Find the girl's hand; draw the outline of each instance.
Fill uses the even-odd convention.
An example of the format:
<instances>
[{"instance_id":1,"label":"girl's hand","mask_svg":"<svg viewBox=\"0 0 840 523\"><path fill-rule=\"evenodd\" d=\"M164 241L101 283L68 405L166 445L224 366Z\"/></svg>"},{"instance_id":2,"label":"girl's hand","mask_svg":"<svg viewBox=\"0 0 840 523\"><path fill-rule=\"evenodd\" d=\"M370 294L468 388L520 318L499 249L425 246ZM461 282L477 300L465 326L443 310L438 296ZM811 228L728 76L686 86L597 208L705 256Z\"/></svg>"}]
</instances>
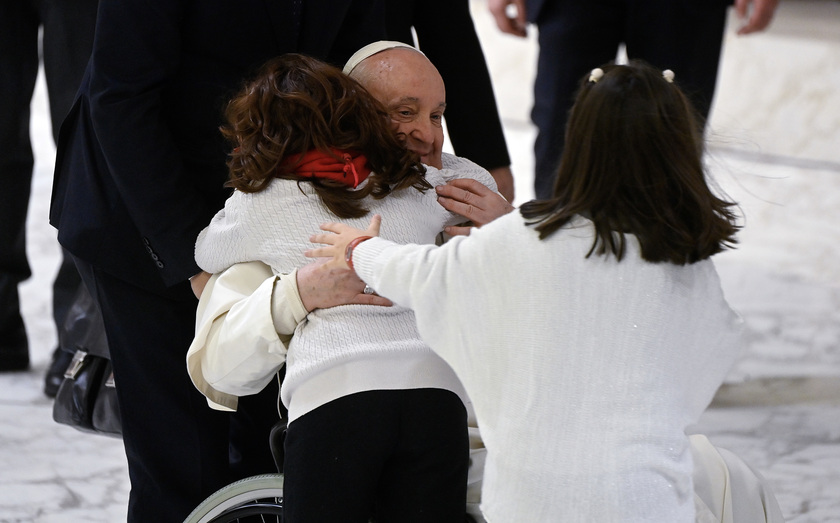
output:
<instances>
[{"instance_id":1,"label":"girl's hand","mask_svg":"<svg viewBox=\"0 0 840 523\"><path fill-rule=\"evenodd\" d=\"M345 258L347 247L351 242L357 238L365 236L378 236L381 222L381 215L374 215L367 230L363 231L340 223L333 222L322 224L319 229L329 232L314 234L309 238L312 243L322 244L326 246L310 249L304 252L305 256L311 258L330 258L330 261L322 266L326 269L348 269L349 266Z\"/></svg>"}]
</instances>

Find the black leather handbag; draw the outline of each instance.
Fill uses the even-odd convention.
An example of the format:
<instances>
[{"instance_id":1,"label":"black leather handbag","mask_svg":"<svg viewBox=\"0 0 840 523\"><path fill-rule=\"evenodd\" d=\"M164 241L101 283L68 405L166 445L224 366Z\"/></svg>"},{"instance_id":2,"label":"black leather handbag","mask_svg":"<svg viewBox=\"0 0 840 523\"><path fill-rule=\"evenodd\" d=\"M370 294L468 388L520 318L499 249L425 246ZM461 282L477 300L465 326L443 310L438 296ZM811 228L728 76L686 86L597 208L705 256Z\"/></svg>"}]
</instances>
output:
<instances>
[{"instance_id":1,"label":"black leather handbag","mask_svg":"<svg viewBox=\"0 0 840 523\"><path fill-rule=\"evenodd\" d=\"M53 418L56 422L71 426L82 431L120 437L122 432L120 412L117 400L115 383L103 321L97 303L82 284L78 293L67 315L65 323L59 333L59 343L63 350L73 350L74 354L58 390L53 407Z\"/></svg>"}]
</instances>

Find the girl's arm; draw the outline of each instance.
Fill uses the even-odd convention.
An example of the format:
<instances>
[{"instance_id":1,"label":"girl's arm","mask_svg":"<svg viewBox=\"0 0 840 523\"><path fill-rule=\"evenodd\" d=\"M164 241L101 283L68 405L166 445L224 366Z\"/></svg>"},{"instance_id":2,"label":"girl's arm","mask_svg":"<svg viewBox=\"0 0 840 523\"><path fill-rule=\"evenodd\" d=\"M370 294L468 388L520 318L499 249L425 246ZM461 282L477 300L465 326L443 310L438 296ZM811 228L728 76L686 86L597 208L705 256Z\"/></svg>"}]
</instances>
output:
<instances>
[{"instance_id":1,"label":"girl's arm","mask_svg":"<svg viewBox=\"0 0 840 523\"><path fill-rule=\"evenodd\" d=\"M351 268L378 293L389 298L395 303L415 310L420 336L458 372L457 362L469 357L463 347L455 347L450 341L460 339L458 331L465 315L470 316L475 309L476 289L484 288L478 282L481 277L477 260L481 259L484 245L470 237L454 238L441 247L430 245L400 245L377 237L382 217L375 215L367 230L359 230L340 223L327 223L320 227L325 233L314 234L310 241L325 245L305 251L306 257L328 257L332 259L323 268Z\"/></svg>"}]
</instances>

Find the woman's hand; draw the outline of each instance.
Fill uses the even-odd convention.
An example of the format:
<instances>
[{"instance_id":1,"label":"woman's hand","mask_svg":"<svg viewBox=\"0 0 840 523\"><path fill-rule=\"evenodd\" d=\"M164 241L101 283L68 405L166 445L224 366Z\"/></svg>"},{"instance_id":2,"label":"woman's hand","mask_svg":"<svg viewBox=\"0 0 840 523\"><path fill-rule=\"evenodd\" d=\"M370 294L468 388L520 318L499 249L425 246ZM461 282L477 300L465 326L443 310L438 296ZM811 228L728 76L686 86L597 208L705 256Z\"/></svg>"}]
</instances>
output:
<instances>
[{"instance_id":1,"label":"woman's hand","mask_svg":"<svg viewBox=\"0 0 840 523\"><path fill-rule=\"evenodd\" d=\"M363 231L340 223L333 222L322 224L319 229L328 232L315 234L310 237L310 242L318 244L322 244L326 246L310 249L304 252L305 256L311 258L327 258L331 259L322 266L323 270L342 269L350 269L345 257L348 245L357 238L365 236L378 236L381 222L381 215L374 215L367 230Z\"/></svg>"}]
</instances>

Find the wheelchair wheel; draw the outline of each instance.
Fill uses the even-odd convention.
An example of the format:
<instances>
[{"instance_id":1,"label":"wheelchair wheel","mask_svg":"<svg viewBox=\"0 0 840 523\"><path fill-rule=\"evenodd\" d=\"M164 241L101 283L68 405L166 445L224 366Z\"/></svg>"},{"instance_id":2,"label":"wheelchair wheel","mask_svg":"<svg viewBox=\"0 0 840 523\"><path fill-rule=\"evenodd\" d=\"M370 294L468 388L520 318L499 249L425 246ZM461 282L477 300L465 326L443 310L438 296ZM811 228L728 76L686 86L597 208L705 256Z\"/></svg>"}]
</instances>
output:
<instances>
[{"instance_id":1,"label":"wheelchair wheel","mask_svg":"<svg viewBox=\"0 0 840 523\"><path fill-rule=\"evenodd\" d=\"M283 474L264 474L243 479L226 486L216 492L203 501L187 518L184 523L231 523L256 521L281 523L283 519Z\"/></svg>"}]
</instances>

